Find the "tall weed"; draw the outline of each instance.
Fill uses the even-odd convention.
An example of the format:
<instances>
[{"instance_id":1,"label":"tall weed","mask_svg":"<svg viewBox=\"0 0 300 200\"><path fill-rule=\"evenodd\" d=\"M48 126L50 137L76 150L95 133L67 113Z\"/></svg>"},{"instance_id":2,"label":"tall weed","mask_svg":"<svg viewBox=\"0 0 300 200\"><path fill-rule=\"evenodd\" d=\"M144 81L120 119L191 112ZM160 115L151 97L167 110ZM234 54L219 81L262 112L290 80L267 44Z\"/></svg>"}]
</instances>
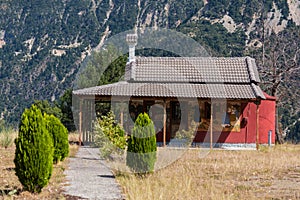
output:
<instances>
[{"instance_id":1,"label":"tall weed","mask_svg":"<svg viewBox=\"0 0 300 200\"><path fill-rule=\"evenodd\" d=\"M2 129L0 133L0 146L6 148L10 147L10 145L11 147L16 136L16 132L13 128L9 127L10 128L5 127L7 128Z\"/></svg>"}]
</instances>

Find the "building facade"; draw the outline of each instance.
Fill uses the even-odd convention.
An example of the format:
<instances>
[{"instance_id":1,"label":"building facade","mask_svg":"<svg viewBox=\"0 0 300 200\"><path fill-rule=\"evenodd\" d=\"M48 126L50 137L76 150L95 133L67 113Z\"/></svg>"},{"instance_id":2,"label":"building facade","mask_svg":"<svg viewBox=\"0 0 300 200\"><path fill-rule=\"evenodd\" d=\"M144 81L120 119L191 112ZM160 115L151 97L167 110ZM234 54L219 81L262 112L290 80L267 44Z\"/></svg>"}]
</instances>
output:
<instances>
[{"instance_id":1,"label":"building facade","mask_svg":"<svg viewBox=\"0 0 300 200\"><path fill-rule=\"evenodd\" d=\"M93 103L97 101L110 102L115 106L115 113L129 135L135 119L140 112L148 112L156 127L158 144L163 146L172 145L182 131L192 129L193 134L191 144L195 146L226 147L256 147L260 144L275 143L275 98L264 93L259 86L260 81L255 59L248 57L136 57L134 47L137 41L136 35L127 35L127 41L129 45L129 59L125 69L124 80L116 83L77 90L73 91L73 95L79 99L80 105L86 100ZM84 142L93 137L84 135L84 117L80 107L78 116L79 130L82 134L81 138ZM89 111L94 112L94 108Z\"/></svg>"}]
</instances>

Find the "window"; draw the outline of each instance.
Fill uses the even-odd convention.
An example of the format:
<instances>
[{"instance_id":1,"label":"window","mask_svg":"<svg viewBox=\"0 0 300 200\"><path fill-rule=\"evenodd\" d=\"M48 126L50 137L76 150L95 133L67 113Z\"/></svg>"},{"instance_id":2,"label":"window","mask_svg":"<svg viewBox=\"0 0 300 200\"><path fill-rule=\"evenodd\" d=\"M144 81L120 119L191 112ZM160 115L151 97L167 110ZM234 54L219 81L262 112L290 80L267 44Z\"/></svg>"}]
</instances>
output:
<instances>
[{"instance_id":1,"label":"window","mask_svg":"<svg viewBox=\"0 0 300 200\"><path fill-rule=\"evenodd\" d=\"M240 130L240 122L241 104L238 102L228 102L225 106L224 103L214 103L213 106L213 111L212 115L213 119L213 131L230 131L239 132ZM200 112L199 124L198 129L200 131L206 131L210 128L211 108L211 103L209 102L199 102Z\"/></svg>"},{"instance_id":2,"label":"window","mask_svg":"<svg viewBox=\"0 0 300 200\"><path fill-rule=\"evenodd\" d=\"M241 107L240 103L239 103L229 102L231 103L227 103L227 107L226 111L223 115L223 122L221 126L223 127L223 131L232 131L239 132L240 130L240 119Z\"/></svg>"}]
</instances>

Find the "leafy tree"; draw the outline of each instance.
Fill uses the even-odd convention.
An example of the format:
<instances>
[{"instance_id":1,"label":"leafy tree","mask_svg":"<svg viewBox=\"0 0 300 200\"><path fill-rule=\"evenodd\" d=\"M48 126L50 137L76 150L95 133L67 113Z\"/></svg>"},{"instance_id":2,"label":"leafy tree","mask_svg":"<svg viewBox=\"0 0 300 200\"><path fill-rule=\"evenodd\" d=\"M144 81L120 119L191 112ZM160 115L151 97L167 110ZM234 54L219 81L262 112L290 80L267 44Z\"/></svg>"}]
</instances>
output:
<instances>
[{"instance_id":1,"label":"leafy tree","mask_svg":"<svg viewBox=\"0 0 300 200\"><path fill-rule=\"evenodd\" d=\"M153 171L156 160L156 150L157 152L156 139L154 125L147 113L140 113L137 118L135 122L134 127L132 131L132 134L128 140L128 145L126 161L127 166L134 172L140 174L148 173Z\"/></svg>"},{"instance_id":2,"label":"leafy tree","mask_svg":"<svg viewBox=\"0 0 300 200\"><path fill-rule=\"evenodd\" d=\"M118 71L119 64L119 60L115 60L120 56L120 54L113 46L108 45L107 47L102 49L99 51L93 51L91 55L88 57L86 59L83 63L81 68L82 70L79 74L77 78L76 85L75 87L79 89L82 88L90 87L95 86L101 84L111 83L111 81L101 81L99 80L103 77L107 77L107 75L117 75L111 72ZM109 66L115 61L117 67L113 67ZM122 66L125 70L125 66L126 62ZM122 75L118 75L115 77L119 77ZM105 71L107 73L104 75ZM108 69L111 68L111 70ZM109 77L112 78L112 76Z\"/></svg>"},{"instance_id":3,"label":"leafy tree","mask_svg":"<svg viewBox=\"0 0 300 200\"><path fill-rule=\"evenodd\" d=\"M48 102L50 101L44 100L36 100L35 99L34 104L37 108L41 110L42 113L45 113L49 115L53 115L60 119L62 119L63 114L62 113L60 108L55 105L52 105Z\"/></svg>"},{"instance_id":4,"label":"leafy tree","mask_svg":"<svg viewBox=\"0 0 300 200\"><path fill-rule=\"evenodd\" d=\"M61 97L60 96L58 103L57 101L58 108L60 108L62 114L61 121L68 130L70 132L75 131L76 129L74 122L73 114L72 109L72 89L67 89Z\"/></svg>"},{"instance_id":5,"label":"leafy tree","mask_svg":"<svg viewBox=\"0 0 300 200\"><path fill-rule=\"evenodd\" d=\"M68 131L60 121L60 120L53 115L49 115L45 114L44 116L47 124L47 128L49 132L52 136L54 148L53 161L55 163L62 161L68 156L69 152L68 133Z\"/></svg>"},{"instance_id":6,"label":"leafy tree","mask_svg":"<svg viewBox=\"0 0 300 200\"><path fill-rule=\"evenodd\" d=\"M117 58L111 63L109 65L107 69L105 70L98 83L98 85L103 85L117 82L121 79L125 72L125 68L128 57L127 55L122 55Z\"/></svg>"},{"instance_id":7,"label":"leafy tree","mask_svg":"<svg viewBox=\"0 0 300 200\"><path fill-rule=\"evenodd\" d=\"M99 147L100 148L101 156L104 158L110 158L110 156L114 153L123 153L123 152L127 145L126 141L126 137L124 129L116 122L114 114L112 112L108 112L107 116L102 116L95 125L94 130L95 134L95 146Z\"/></svg>"},{"instance_id":8,"label":"leafy tree","mask_svg":"<svg viewBox=\"0 0 300 200\"><path fill-rule=\"evenodd\" d=\"M23 112L19 128L18 138L15 140L15 144L16 148L14 161L16 174L19 180L22 184L25 190L33 193L37 193L41 192L42 188L47 185L52 173L53 163L53 142L51 136L48 131L46 127L46 123L44 119L40 110L33 104L30 109L27 109Z\"/></svg>"},{"instance_id":9,"label":"leafy tree","mask_svg":"<svg viewBox=\"0 0 300 200\"><path fill-rule=\"evenodd\" d=\"M82 70L79 74L77 78L75 88L83 88L95 86L99 85L103 85L112 83L117 82L121 79L125 72L125 68L127 59L127 55L120 55L116 49L112 46L108 45L107 48L104 48L99 51L94 51L85 61L82 65ZM108 113L110 109L110 105L103 103L97 103L96 106L97 114L97 118Z\"/></svg>"}]
</instances>

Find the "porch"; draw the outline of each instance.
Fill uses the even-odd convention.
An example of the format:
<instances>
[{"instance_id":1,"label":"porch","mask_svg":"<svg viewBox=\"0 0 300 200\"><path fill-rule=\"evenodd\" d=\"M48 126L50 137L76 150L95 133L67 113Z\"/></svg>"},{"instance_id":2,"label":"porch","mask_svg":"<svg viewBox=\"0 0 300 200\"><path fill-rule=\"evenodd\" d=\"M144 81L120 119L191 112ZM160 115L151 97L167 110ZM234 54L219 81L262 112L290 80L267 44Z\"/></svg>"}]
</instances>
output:
<instances>
[{"instance_id":1,"label":"porch","mask_svg":"<svg viewBox=\"0 0 300 200\"><path fill-rule=\"evenodd\" d=\"M122 126L127 134L130 135L136 118L140 112L144 112L148 113L155 126L157 142L158 146L181 147L179 146L206 147L210 148L217 147L252 147L257 145L259 138L258 123L259 107L254 100L230 99L181 98L141 98L135 97L127 98L105 98L98 96L90 98L79 99L78 120L78 129L80 133L80 140L84 145L94 143L93 123L101 114L97 108L100 105L106 105L115 114L117 122Z\"/></svg>"}]
</instances>

